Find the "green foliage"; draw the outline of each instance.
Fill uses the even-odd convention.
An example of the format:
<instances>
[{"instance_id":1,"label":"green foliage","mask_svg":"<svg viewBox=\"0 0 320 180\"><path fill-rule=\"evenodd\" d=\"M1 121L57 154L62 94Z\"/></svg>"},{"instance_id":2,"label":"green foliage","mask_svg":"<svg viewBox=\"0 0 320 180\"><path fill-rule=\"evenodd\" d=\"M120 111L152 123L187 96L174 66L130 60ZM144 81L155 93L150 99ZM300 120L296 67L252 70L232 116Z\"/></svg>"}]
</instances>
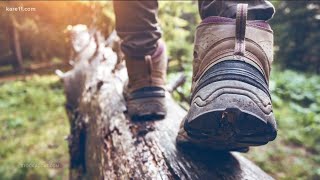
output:
<instances>
[{"instance_id":1,"label":"green foliage","mask_svg":"<svg viewBox=\"0 0 320 180\"><path fill-rule=\"evenodd\" d=\"M270 88L272 92L272 97L275 115L278 123L279 133L277 140L265 146L257 148L253 148L247 156L254 161L263 169L271 174L277 179L320 179L320 145L319 147L320 137L320 77L315 75L308 75L289 70L281 71L279 69L275 69L272 73L270 84Z\"/></svg>"},{"instance_id":2,"label":"green foliage","mask_svg":"<svg viewBox=\"0 0 320 180\"><path fill-rule=\"evenodd\" d=\"M180 101L182 106L187 107L189 103L187 103L189 96L191 87L192 71L193 49L193 42L196 25L200 23L200 18L198 14L198 10L196 1L186 1L182 2L172 1L160 1L159 15L160 19L160 23L163 30L163 35L168 49L169 59L168 80L171 81L177 78L179 72L183 72L187 77L187 82L183 86L178 88L174 95L175 98Z\"/></svg>"},{"instance_id":3,"label":"green foliage","mask_svg":"<svg viewBox=\"0 0 320 180\"><path fill-rule=\"evenodd\" d=\"M170 56L169 67L170 65L169 72L183 71L185 70L190 71L192 66L191 66L193 51L193 40L196 24L198 24L200 20L198 16L197 4L191 1L182 3L180 2L160 1L159 15L160 19L160 23L163 30L163 35L167 45L168 49L168 53Z\"/></svg>"},{"instance_id":4,"label":"green foliage","mask_svg":"<svg viewBox=\"0 0 320 180\"><path fill-rule=\"evenodd\" d=\"M63 92L61 83L58 77L54 76L33 76L24 81L17 81L0 84L0 123L1 127L0 134L0 179L4 180L9 179L59 179L68 177L68 152L67 143L63 138L69 134L69 127L64 107L65 98ZM55 167L58 163L59 167Z\"/></svg>"},{"instance_id":5,"label":"green foliage","mask_svg":"<svg viewBox=\"0 0 320 180\"><path fill-rule=\"evenodd\" d=\"M287 140L293 143L304 146L315 151L320 152L320 104L320 77L315 75L307 75L288 70L281 72L272 73L273 79L271 88L272 92L273 103L275 110L276 116L278 120L280 128L287 132L286 137Z\"/></svg>"},{"instance_id":6,"label":"green foliage","mask_svg":"<svg viewBox=\"0 0 320 180\"><path fill-rule=\"evenodd\" d=\"M297 70L306 71L320 72L320 42L319 44L320 34L319 30L320 26L320 3L316 1L282 1L280 2L275 2L277 11L274 18L270 21L274 30L275 34L275 42L277 49L275 58L276 62L280 63L284 69L288 67Z\"/></svg>"}]
</instances>

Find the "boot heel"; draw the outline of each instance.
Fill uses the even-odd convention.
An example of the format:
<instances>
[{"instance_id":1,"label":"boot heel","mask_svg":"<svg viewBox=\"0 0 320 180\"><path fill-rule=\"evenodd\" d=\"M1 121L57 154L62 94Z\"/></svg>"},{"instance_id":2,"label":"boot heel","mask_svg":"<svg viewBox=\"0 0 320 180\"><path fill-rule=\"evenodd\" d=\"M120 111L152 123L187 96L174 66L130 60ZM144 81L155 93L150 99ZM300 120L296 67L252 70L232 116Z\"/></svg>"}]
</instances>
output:
<instances>
[{"instance_id":1,"label":"boot heel","mask_svg":"<svg viewBox=\"0 0 320 180\"><path fill-rule=\"evenodd\" d=\"M134 120L140 120L159 119L163 119L166 115L167 112L166 107L166 101L165 97L150 97L148 98L132 99L127 102L129 116Z\"/></svg>"},{"instance_id":2,"label":"boot heel","mask_svg":"<svg viewBox=\"0 0 320 180\"><path fill-rule=\"evenodd\" d=\"M213 145L215 149L234 149L251 146L263 145L275 139L277 134L275 120L273 115L271 101L268 95L263 91L254 86L247 83L235 80L225 80L211 83L201 88L193 97L189 112L184 123L184 129L190 137L200 139L207 139L205 143Z\"/></svg>"}]
</instances>

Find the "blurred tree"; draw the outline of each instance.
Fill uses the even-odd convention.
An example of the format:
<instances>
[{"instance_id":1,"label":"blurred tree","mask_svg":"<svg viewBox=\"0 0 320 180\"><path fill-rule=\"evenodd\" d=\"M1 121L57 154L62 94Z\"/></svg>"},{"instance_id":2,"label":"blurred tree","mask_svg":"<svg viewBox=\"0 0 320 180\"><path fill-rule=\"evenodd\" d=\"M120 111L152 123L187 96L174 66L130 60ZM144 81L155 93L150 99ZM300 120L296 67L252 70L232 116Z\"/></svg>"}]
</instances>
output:
<instances>
[{"instance_id":1,"label":"blurred tree","mask_svg":"<svg viewBox=\"0 0 320 180\"><path fill-rule=\"evenodd\" d=\"M0 37L0 42L4 40L5 42L6 43L2 43L2 47L0 53L1 53L0 60L0 65L4 65L11 64L16 71L22 71L23 69L23 59L21 49L19 32L17 28L17 21L14 15L12 14L7 14L3 13L1 14L0 15L0 19L5 19L6 21L2 23L3 30ZM12 3L9 4L9 1L7 4L12 6Z\"/></svg>"},{"instance_id":2,"label":"blurred tree","mask_svg":"<svg viewBox=\"0 0 320 180\"><path fill-rule=\"evenodd\" d=\"M275 60L282 65L283 68L287 68L285 67L302 71L307 71L320 72L320 42L319 44L320 36L320 1L273 1L276 6L277 12L271 22L273 28L275 33L275 43L276 47Z\"/></svg>"},{"instance_id":3,"label":"blurred tree","mask_svg":"<svg viewBox=\"0 0 320 180\"><path fill-rule=\"evenodd\" d=\"M17 24L16 20L14 16L10 16L11 25L10 26L8 30L9 38L10 49L13 51L14 61L12 62L11 63L16 71L24 71L23 62L23 60L21 48L20 37L19 33L17 29Z\"/></svg>"},{"instance_id":4,"label":"blurred tree","mask_svg":"<svg viewBox=\"0 0 320 180\"><path fill-rule=\"evenodd\" d=\"M90 1L82 2L69 2L57 1L53 2L47 1L26 1L22 2L14 1L12 2L1 2L0 7L5 9L5 7L31 7L37 9L34 11L28 11L8 12L0 14L0 22L1 26L0 31L0 41L1 47L6 47L0 53L0 58L4 56L12 51L8 43L8 29L10 26L11 21L9 17L12 16L16 20L15 27L19 35L22 49L22 54L24 58L35 60L47 61L55 57L62 59L67 59L69 52L67 38L65 32L67 25L84 24L90 27L95 26L95 28L102 31L105 36L112 32L114 22L112 6L111 2L88 2Z\"/></svg>"}]
</instances>

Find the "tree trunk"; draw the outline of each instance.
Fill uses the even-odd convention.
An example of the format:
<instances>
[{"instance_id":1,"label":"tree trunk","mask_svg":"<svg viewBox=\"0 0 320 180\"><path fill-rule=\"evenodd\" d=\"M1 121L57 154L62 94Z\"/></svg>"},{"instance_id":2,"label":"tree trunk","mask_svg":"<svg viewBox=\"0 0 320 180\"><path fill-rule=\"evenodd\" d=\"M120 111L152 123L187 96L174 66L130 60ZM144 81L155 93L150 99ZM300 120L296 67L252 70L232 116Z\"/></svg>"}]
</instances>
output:
<instances>
[{"instance_id":1,"label":"tree trunk","mask_svg":"<svg viewBox=\"0 0 320 180\"><path fill-rule=\"evenodd\" d=\"M12 63L14 69L18 71L23 72L24 71L23 62L22 49L21 51L20 38L19 33L16 27L16 21L13 15L11 16L10 17L11 21L11 25L9 30L10 38L10 48L13 53L14 60Z\"/></svg>"},{"instance_id":2,"label":"tree trunk","mask_svg":"<svg viewBox=\"0 0 320 180\"><path fill-rule=\"evenodd\" d=\"M155 121L132 121L125 114L125 102L122 96L123 85L127 78L125 66L116 65L117 55L109 48L104 48L103 44L94 52L84 50L79 54L73 69L65 74L60 74L63 78L67 100L66 106L71 126L71 134L68 139L70 155L70 179L176 179L273 179L251 162L238 153L218 153L207 150L202 150L191 148L181 148L176 146L175 140L182 118L186 115L186 111L176 104L167 93L168 113L166 119Z\"/></svg>"}]
</instances>

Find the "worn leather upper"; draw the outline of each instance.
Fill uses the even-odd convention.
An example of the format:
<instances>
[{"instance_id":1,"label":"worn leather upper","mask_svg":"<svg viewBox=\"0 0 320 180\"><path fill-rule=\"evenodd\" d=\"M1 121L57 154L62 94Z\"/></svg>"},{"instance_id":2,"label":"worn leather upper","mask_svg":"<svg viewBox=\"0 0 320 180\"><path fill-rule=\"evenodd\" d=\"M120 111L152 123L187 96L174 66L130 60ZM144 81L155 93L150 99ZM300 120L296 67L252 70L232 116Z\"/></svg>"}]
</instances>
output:
<instances>
[{"instance_id":1,"label":"worn leather upper","mask_svg":"<svg viewBox=\"0 0 320 180\"><path fill-rule=\"evenodd\" d=\"M125 57L128 75L129 78L128 89L129 92L132 92L141 88L148 87L160 87L164 89L165 88L165 84L167 65L167 57L164 43L161 41L159 41L158 47L156 51L153 55L148 55L143 58L141 58Z\"/></svg>"},{"instance_id":2,"label":"worn leather upper","mask_svg":"<svg viewBox=\"0 0 320 180\"><path fill-rule=\"evenodd\" d=\"M193 69L193 82L192 89L193 89L203 74L211 67L219 62L227 60L240 60L249 63L259 69L268 81L270 75L271 65L273 58L273 31L267 23L263 21L246 21L246 5L238 5L237 19L224 18L220 17L210 17L204 20L197 28L195 38Z\"/></svg>"}]
</instances>

